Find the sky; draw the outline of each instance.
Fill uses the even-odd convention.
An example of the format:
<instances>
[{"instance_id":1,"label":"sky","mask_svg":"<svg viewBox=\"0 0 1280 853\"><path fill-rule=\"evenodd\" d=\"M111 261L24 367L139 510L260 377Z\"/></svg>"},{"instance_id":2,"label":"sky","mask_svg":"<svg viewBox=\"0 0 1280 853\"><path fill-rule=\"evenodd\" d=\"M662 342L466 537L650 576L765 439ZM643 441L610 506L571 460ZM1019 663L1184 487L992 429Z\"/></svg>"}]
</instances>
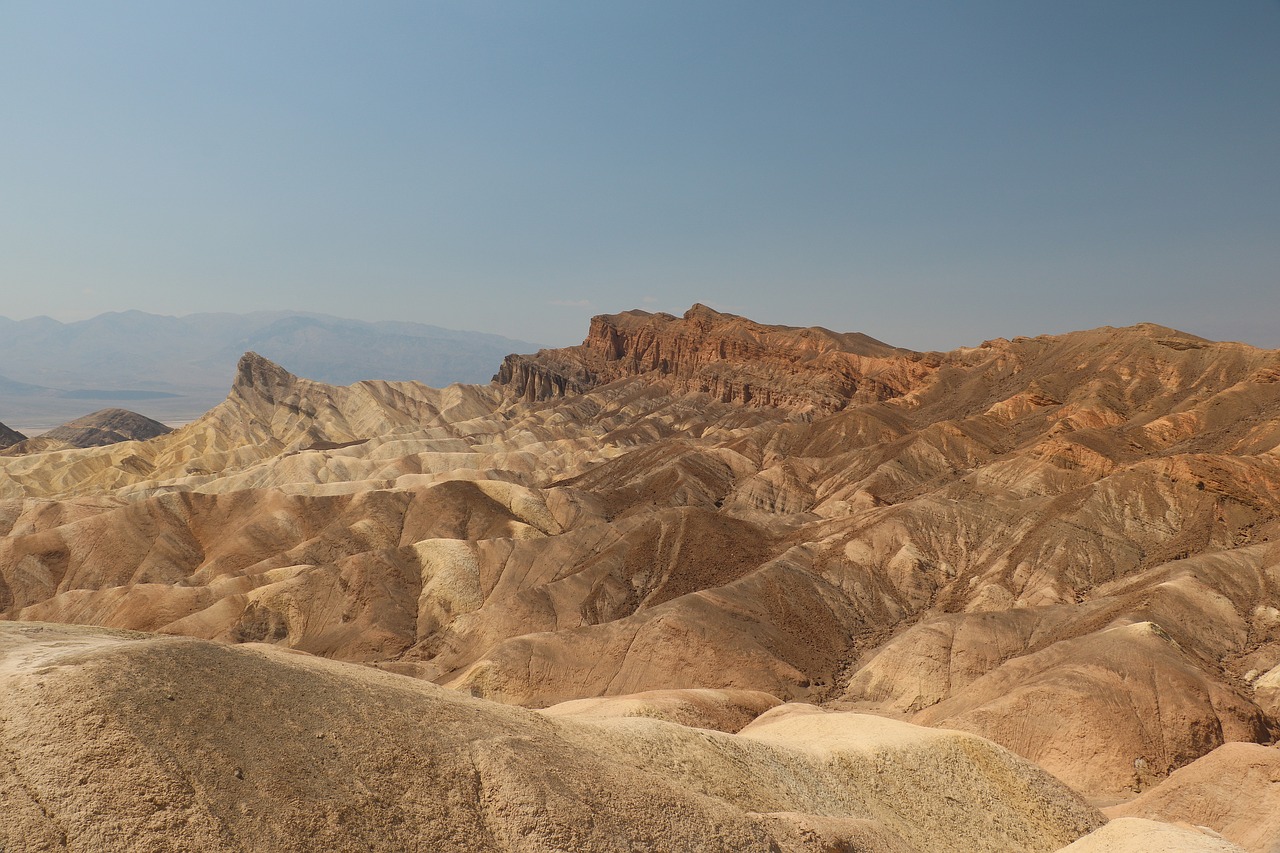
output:
<instances>
[{"instance_id":1,"label":"sky","mask_svg":"<svg viewBox=\"0 0 1280 853\"><path fill-rule=\"evenodd\" d=\"M408 320L564 346L582 340L590 315L640 308L681 313L696 301L765 322L861 331L899 346L941 350L989 339L1151 321L1212 337L1280 348L1280 0L840 0L451 1L197 0L190 2L0 0L0 316L76 319L126 308L177 315L209 311L308 310L367 320Z\"/></svg>"}]
</instances>

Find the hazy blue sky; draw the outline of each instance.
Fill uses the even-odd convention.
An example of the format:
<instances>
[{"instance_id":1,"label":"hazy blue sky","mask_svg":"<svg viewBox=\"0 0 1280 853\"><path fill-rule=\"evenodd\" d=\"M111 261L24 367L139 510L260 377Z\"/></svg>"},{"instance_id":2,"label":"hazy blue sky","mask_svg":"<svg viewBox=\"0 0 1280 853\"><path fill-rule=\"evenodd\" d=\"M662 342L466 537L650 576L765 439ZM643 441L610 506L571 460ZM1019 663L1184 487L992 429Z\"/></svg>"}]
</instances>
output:
<instances>
[{"instance_id":1,"label":"hazy blue sky","mask_svg":"<svg viewBox=\"0 0 1280 853\"><path fill-rule=\"evenodd\" d=\"M0 315L74 319L128 307L172 315L214 310L309 309L362 319L404 319L563 344L581 339L589 315L637 307L681 312L696 300L766 321L859 330L903 346L942 349L992 338L1152 320L1214 337L1280 346L1280 1L1071 0L823 2L658 0L557 2L269 2L0 1Z\"/></svg>"}]
</instances>

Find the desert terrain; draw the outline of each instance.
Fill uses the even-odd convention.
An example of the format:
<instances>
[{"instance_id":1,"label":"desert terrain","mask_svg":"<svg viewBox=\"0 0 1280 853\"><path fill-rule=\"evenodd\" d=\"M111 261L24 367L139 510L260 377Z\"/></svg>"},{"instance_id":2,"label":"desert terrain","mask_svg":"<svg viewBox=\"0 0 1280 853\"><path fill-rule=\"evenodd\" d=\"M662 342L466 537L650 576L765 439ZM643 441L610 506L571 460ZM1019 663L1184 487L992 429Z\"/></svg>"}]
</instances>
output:
<instances>
[{"instance_id":1,"label":"desert terrain","mask_svg":"<svg viewBox=\"0 0 1280 853\"><path fill-rule=\"evenodd\" d=\"M0 315L0 420L21 434L34 437L100 408L143 409L149 418L175 425L192 421L223 399L236 362L245 351L255 351L284 363L309 378L342 385L364 379L412 379L437 386L453 382L483 382L507 352L537 350L537 345L482 333L453 330L412 322L361 322L322 314L295 312L210 313L170 316L134 310L107 313L65 324L44 315L16 321ZM7 443L4 431L0 429L0 449Z\"/></svg>"},{"instance_id":2,"label":"desert terrain","mask_svg":"<svg viewBox=\"0 0 1280 853\"><path fill-rule=\"evenodd\" d=\"M505 358L491 384L432 387L404 380L325 385L251 352L241 358L226 399L181 429L92 446L9 437L0 470L0 850L987 851L1278 851L1280 843L1280 351L1212 341L1151 324L982 343L948 352L912 352L859 333L765 325L696 304L682 316L634 311L594 317L583 345ZM147 427L124 411L86 426Z\"/></svg>"}]
</instances>

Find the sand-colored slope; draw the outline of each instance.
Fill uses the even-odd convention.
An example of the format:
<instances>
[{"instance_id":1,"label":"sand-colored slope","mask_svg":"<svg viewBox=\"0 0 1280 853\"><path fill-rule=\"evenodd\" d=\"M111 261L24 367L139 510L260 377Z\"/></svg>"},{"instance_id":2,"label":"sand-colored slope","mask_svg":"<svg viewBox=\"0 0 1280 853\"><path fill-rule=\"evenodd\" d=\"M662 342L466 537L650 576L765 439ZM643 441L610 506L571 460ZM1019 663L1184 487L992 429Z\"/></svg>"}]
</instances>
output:
<instances>
[{"instance_id":1,"label":"sand-colored slope","mask_svg":"<svg viewBox=\"0 0 1280 853\"><path fill-rule=\"evenodd\" d=\"M568 701L543 709L542 713L552 716L588 720L639 717L663 720L690 727L736 733L765 712L781 704L778 698L762 691L740 690L689 689L685 690L659 690L614 697L598 697Z\"/></svg>"},{"instance_id":2,"label":"sand-colored slope","mask_svg":"<svg viewBox=\"0 0 1280 853\"><path fill-rule=\"evenodd\" d=\"M1228 740L1268 741L1276 726L1248 686L1221 665L1223 660L1255 648L1267 660L1274 652L1265 640L1273 629L1268 610L1257 603L1271 599L1277 571L1275 546L1262 544L1170 563L1101 587L1080 604L932 616L905 630L869 657L850 679L844 699L917 715L916 722L960 727L977 732L1042 763L1079 788L1101 796L1141 790L1166 773Z\"/></svg>"},{"instance_id":3,"label":"sand-colored slope","mask_svg":"<svg viewBox=\"0 0 1280 853\"><path fill-rule=\"evenodd\" d=\"M1062 849L1062 853L1163 853L1241 853L1242 848L1226 840L1193 828L1136 818L1119 818L1081 839Z\"/></svg>"},{"instance_id":4,"label":"sand-colored slope","mask_svg":"<svg viewBox=\"0 0 1280 853\"><path fill-rule=\"evenodd\" d=\"M1207 676L1156 623L1142 622L1059 642L1042 651L1013 659L944 701L913 717L920 723L958 728L990 735L1092 795L1116 794L1137 788L1229 740L1257 740L1269 737L1261 713L1244 698Z\"/></svg>"},{"instance_id":5,"label":"sand-colored slope","mask_svg":"<svg viewBox=\"0 0 1280 853\"><path fill-rule=\"evenodd\" d=\"M508 483L458 481L410 491L373 491L355 495L307 497L253 489L222 495L171 492L135 502L107 504L71 518L32 509L14 520L9 537L0 540L0 558L11 568L0 574L0 602L16 619L48 618L237 641L288 639L291 646L349 659L385 659L417 642L417 623L433 609L459 610L438 580L443 568L432 562L428 543L451 539L528 539L560 530L542 495ZM433 594L420 602L424 588Z\"/></svg>"},{"instance_id":6,"label":"sand-colored slope","mask_svg":"<svg viewBox=\"0 0 1280 853\"><path fill-rule=\"evenodd\" d=\"M7 848L29 850L287 850L580 851L642 849L776 851L1053 850L1101 825L1101 816L1044 773L977 737L921 729L871 717L798 710L765 716L739 737L647 719L575 722L466 698L415 680L257 646L225 647L194 640L32 624L0 626L0 687L5 701L0 733L0 786L6 807L0 838Z\"/></svg>"},{"instance_id":7,"label":"sand-colored slope","mask_svg":"<svg viewBox=\"0 0 1280 853\"><path fill-rule=\"evenodd\" d=\"M2 495L13 497L79 493L172 482L188 488L271 459L307 449L321 450L402 432L419 434L434 428L441 439L473 434L468 421L492 412L498 395L480 386L454 386L436 390L415 383L370 381L340 388L302 379L251 352L242 358L228 398L197 421L152 441L128 441L103 449L73 450L0 460Z\"/></svg>"},{"instance_id":8,"label":"sand-colored slope","mask_svg":"<svg viewBox=\"0 0 1280 853\"><path fill-rule=\"evenodd\" d=\"M1208 827L1253 853L1272 853L1280 842L1280 748L1243 743L1228 743L1176 771L1158 785L1132 800L1107 810L1112 816L1145 818Z\"/></svg>"}]
</instances>

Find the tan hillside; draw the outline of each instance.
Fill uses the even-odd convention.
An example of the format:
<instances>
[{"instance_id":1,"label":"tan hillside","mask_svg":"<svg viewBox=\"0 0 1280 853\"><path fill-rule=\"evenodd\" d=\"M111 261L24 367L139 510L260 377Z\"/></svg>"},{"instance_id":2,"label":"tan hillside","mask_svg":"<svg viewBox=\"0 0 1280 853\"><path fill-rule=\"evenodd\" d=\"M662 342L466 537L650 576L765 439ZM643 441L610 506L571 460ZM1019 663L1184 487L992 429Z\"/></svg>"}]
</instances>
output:
<instances>
[{"instance_id":1,"label":"tan hillside","mask_svg":"<svg viewBox=\"0 0 1280 853\"><path fill-rule=\"evenodd\" d=\"M776 702L793 701L959 730L997 742L1101 803L1131 799L1229 743L1272 744L1280 725L1280 353L1144 325L991 342L946 353L910 353L857 334L768 326L695 305L684 317L638 312L596 317L582 346L508 358L492 385L433 389L407 381L325 386L247 353L226 401L192 424L151 440L0 459L0 614L9 620L69 622L236 643L264 643L351 662L595 726L643 726L646 718L734 733Z\"/></svg>"},{"instance_id":2,"label":"tan hillside","mask_svg":"<svg viewBox=\"0 0 1280 853\"><path fill-rule=\"evenodd\" d=\"M1165 823L1134 818L1119 818L1081 839L1062 849L1062 853L1149 853L1154 850L1163 853L1240 853L1240 847L1224 839L1191 827L1176 826Z\"/></svg>"},{"instance_id":3,"label":"tan hillside","mask_svg":"<svg viewBox=\"0 0 1280 853\"><path fill-rule=\"evenodd\" d=\"M1247 743L1228 743L1176 771L1160 784L1131 801L1107 810L1116 817L1138 817L1208 827L1253 853L1271 853L1280 835L1280 749Z\"/></svg>"},{"instance_id":4,"label":"tan hillside","mask_svg":"<svg viewBox=\"0 0 1280 853\"><path fill-rule=\"evenodd\" d=\"M0 627L0 688L6 697L0 787L6 807L0 842L19 850L375 850L496 851L617 849L807 851L842 849L909 852L956 844L973 851L1052 850L1103 823L1100 815L1036 767L981 739L862 716L798 709L761 719L739 737L641 718L577 722L477 700L419 681L259 646L226 647L193 640L34 624Z\"/></svg>"}]
</instances>

